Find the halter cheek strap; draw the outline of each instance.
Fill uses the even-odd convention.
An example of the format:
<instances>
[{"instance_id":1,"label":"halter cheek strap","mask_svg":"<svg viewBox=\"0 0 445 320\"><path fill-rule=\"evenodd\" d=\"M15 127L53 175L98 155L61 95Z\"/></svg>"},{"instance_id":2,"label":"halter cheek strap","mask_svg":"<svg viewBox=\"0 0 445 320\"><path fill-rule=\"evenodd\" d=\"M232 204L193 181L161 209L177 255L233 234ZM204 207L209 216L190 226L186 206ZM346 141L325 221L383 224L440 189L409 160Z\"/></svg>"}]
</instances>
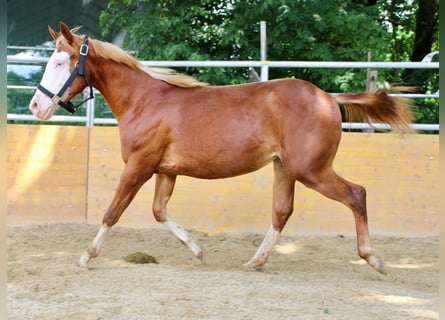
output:
<instances>
[{"instance_id":1,"label":"halter cheek strap","mask_svg":"<svg viewBox=\"0 0 445 320\"><path fill-rule=\"evenodd\" d=\"M88 43L88 37L85 37L83 43L80 48L80 55L79 60L75 68L67 80L57 94L52 93L52 92L44 87L40 83L36 88L46 95L52 100L54 104L58 105L66 110L72 114L84 103L89 100L94 98L93 89L91 85L85 69L85 61L89 50ZM84 77L89 88L89 97L88 97L77 105L72 105L71 101L65 102L61 99L65 92L77 76L78 74Z\"/></svg>"}]
</instances>

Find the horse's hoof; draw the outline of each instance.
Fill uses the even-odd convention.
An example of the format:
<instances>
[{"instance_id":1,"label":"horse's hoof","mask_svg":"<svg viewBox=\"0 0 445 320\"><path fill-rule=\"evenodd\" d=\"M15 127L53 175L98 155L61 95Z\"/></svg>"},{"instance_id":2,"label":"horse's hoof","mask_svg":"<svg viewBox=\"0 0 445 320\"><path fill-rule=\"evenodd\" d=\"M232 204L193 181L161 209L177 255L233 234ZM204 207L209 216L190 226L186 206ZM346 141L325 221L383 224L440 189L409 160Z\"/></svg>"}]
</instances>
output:
<instances>
[{"instance_id":1,"label":"horse's hoof","mask_svg":"<svg viewBox=\"0 0 445 320\"><path fill-rule=\"evenodd\" d=\"M196 255L197 258L201 261L203 261L204 257L204 253L203 250L200 250Z\"/></svg>"},{"instance_id":2,"label":"horse's hoof","mask_svg":"<svg viewBox=\"0 0 445 320\"><path fill-rule=\"evenodd\" d=\"M381 257L374 255L370 255L367 259L368 264L374 269L380 273L386 276L387 274L386 270L385 263Z\"/></svg>"},{"instance_id":3,"label":"horse's hoof","mask_svg":"<svg viewBox=\"0 0 445 320\"><path fill-rule=\"evenodd\" d=\"M80 268L84 269L88 269L88 262L90 258L88 254L84 253L79 259L76 263L75 265Z\"/></svg>"},{"instance_id":4,"label":"horse's hoof","mask_svg":"<svg viewBox=\"0 0 445 320\"><path fill-rule=\"evenodd\" d=\"M79 261L78 260L75 264L76 267L80 270L88 270L88 265L83 264Z\"/></svg>"},{"instance_id":5,"label":"horse's hoof","mask_svg":"<svg viewBox=\"0 0 445 320\"><path fill-rule=\"evenodd\" d=\"M251 260L243 264L243 268L247 271L255 271L261 268L264 264L262 261L256 260Z\"/></svg>"}]
</instances>

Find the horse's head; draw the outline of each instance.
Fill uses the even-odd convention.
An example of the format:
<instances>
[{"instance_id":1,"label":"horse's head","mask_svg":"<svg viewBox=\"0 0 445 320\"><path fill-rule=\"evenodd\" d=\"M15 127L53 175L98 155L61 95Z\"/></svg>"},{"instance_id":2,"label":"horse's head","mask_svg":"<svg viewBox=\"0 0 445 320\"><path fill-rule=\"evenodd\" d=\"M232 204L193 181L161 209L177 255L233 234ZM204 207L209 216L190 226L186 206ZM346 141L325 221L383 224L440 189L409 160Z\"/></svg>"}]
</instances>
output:
<instances>
[{"instance_id":1,"label":"horse's head","mask_svg":"<svg viewBox=\"0 0 445 320\"><path fill-rule=\"evenodd\" d=\"M56 43L56 49L49 59L40 83L30 103L29 108L34 115L43 120L49 119L60 106L73 113L77 107L73 106L70 101L74 97L83 91L86 86L90 84L85 69L85 61L88 50L88 45L87 40L75 34L62 22L60 22L60 32L56 32L49 25L48 28L50 33ZM90 85L90 99L92 96L92 90Z\"/></svg>"}]
</instances>

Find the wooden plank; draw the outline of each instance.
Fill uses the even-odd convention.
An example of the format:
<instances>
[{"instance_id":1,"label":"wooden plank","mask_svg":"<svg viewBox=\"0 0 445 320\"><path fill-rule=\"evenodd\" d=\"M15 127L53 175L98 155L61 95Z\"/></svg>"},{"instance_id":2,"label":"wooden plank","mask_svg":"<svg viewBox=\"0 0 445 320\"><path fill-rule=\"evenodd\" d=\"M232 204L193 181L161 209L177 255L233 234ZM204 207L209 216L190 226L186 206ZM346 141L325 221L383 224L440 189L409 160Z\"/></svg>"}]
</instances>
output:
<instances>
[{"instance_id":1,"label":"wooden plank","mask_svg":"<svg viewBox=\"0 0 445 320\"><path fill-rule=\"evenodd\" d=\"M8 174L7 178L8 194L8 220L9 224L42 223L64 221L84 221L85 217L87 177L87 152L88 132L86 127L23 125L7 125L7 131L8 153L7 158Z\"/></svg>"}]
</instances>

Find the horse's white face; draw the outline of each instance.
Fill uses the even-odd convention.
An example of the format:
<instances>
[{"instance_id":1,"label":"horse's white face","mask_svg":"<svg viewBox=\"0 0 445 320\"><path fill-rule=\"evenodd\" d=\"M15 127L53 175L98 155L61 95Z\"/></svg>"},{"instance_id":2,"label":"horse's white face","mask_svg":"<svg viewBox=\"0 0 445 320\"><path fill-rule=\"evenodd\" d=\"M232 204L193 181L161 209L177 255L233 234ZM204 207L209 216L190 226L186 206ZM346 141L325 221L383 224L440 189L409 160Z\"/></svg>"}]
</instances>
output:
<instances>
[{"instance_id":1,"label":"horse's white face","mask_svg":"<svg viewBox=\"0 0 445 320\"><path fill-rule=\"evenodd\" d=\"M70 57L68 53L63 51L57 51L57 48L50 58L47 64L40 84L56 95L70 76ZM59 108L49 97L37 89L32 99L29 106L30 111L37 117L43 120L49 120L53 115L55 110ZM63 95L62 99L66 97L69 93L69 87Z\"/></svg>"}]
</instances>

